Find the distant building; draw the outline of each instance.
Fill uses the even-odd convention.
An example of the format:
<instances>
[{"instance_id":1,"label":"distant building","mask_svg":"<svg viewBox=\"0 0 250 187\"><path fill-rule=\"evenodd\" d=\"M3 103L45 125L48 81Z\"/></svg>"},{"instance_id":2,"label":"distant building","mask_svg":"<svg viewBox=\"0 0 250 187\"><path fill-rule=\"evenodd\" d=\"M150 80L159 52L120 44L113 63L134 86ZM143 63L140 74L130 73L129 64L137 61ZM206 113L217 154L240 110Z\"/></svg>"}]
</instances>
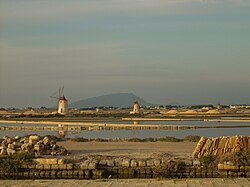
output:
<instances>
[{"instance_id":1,"label":"distant building","mask_svg":"<svg viewBox=\"0 0 250 187\"><path fill-rule=\"evenodd\" d=\"M230 109L250 109L250 105L230 105Z\"/></svg>"}]
</instances>

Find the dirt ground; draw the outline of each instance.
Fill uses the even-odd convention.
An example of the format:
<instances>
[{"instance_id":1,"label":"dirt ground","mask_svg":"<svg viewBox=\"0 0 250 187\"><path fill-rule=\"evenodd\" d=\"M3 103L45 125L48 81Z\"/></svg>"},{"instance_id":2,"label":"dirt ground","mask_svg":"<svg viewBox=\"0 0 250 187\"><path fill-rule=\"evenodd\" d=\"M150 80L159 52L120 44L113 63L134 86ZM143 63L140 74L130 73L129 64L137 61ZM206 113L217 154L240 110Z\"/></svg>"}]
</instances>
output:
<instances>
[{"instance_id":1,"label":"dirt ground","mask_svg":"<svg viewBox=\"0 0 250 187\"><path fill-rule=\"evenodd\" d=\"M69 151L71 152L71 157L86 156L91 155L114 156L124 157L137 158L155 158L159 157L159 158L168 156L169 157L178 158L188 160L186 159L191 159L191 155L195 148L197 143L189 142L75 142L68 141L64 142L58 142L57 144L65 147Z\"/></svg>"}]
</instances>

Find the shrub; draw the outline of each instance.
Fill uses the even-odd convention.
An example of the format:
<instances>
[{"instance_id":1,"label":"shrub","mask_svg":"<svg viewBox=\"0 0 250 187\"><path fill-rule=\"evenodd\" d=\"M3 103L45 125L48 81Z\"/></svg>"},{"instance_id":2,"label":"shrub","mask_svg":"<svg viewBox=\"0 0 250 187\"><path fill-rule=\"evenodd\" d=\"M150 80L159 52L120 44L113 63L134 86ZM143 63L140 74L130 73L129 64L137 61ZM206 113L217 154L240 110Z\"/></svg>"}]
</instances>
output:
<instances>
[{"instance_id":1,"label":"shrub","mask_svg":"<svg viewBox=\"0 0 250 187\"><path fill-rule=\"evenodd\" d=\"M180 142L184 140L173 137L164 137L162 138L158 138L157 141L164 142Z\"/></svg>"},{"instance_id":2,"label":"shrub","mask_svg":"<svg viewBox=\"0 0 250 187\"><path fill-rule=\"evenodd\" d=\"M168 177L166 178L172 177L172 172L182 172L184 171L186 166L185 162L181 161L174 161L170 160L169 162L162 164L154 169L154 173L159 176L164 177Z\"/></svg>"},{"instance_id":3,"label":"shrub","mask_svg":"<svg viewBox=\"0 0 250 187\"><path fill-rule=\"evenodd\" d=\"M201 136L195 135L189 135L185 137L184 140L184 141L193 142L198 142L200 140Z\"/></svg>"},{"instance_id":4,"label":"shrub","mask_svg":"<svg viewBox=\"0 0 250 187\"><path fill-rule=\"evenodd\" d=\"M97 138L92 141L99 142L108 142L108 139Z\"/></svg>"},{"instance_id":5,"label":"shrub","mask_svg":"<svg viewBox=\"0 0 250 187\"><path fill-rule=\"evenodd\" d=\"M240 152L238 152L232 153L224 157L221 161L222 162L230 162L235 165L248 166L250 165L250 149L246 149Z\"/></svg>"},{"instance_id":6,"label":"shrub","mask_svg":"<svg viewBox=\"0 0 250 187\"><path fill-rule=\"evenodd\" d=\"M32 157L33 159L34 157L34 155L24 152L18 152L20 153L15 153L12 155L5 157L1 157L0 160L0 171L2 171L4 173L14 173L18 172L21 168L22 165L29 165L33 163Z\"/></svg>"},{"instance_id":7,"label":"shrub","mask_svg":"<svg viewBox=\"0 0 250 187\"><path fill-rule=\"evenodd\" d=\"M132 138L128 139L128 142L143 142L143 139L137 138Z\"/></svg>"},{"instance_id":8,"label":"shrub","mask_svg":"<svg viewBox=\"0 0 250 187\"><path fill-rule=\"evenodd\" d=\"M142 141L147 142L155 142L157 140L154 138L146 138Z\"/></svg>"},{"instance_id":9,"label":"shrub","mask_svg":"<svg viewBox=\"0 0 250 187\"><path fill-rule=\"evenodd\" d=\"M215 156L211 155L212 154L208 154L204 156L201 158L201 163L206 166L208 166L214 164L215 160Z\"/></svg>"}]
</instances>

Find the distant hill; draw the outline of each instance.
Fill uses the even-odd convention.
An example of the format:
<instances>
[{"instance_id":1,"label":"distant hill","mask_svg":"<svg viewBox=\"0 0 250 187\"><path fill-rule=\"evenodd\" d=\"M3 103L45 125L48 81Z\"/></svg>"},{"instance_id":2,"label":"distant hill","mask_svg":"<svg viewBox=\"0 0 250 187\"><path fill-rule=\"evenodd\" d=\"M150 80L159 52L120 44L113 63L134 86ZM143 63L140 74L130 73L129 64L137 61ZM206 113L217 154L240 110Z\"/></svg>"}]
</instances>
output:
<instances>
[{"instance_id":1,"label":"distant hill","mask_svg":"<svg viewBox=\"0 0 250 187\"><path fill-rule=\"evenodd\" d=\"M69 105L70 108L79 108L98 107L102 107L100 106L108 107L110 106L124 108L133 106L133 102L136 100L139 102L140 106L154 106L154 104L149 103L144 100L141 98L131 93L114 93L116 94L112 94L95 97L90 98L82 100L77 101L70 104Z\"/></svg>"}]
</instances>

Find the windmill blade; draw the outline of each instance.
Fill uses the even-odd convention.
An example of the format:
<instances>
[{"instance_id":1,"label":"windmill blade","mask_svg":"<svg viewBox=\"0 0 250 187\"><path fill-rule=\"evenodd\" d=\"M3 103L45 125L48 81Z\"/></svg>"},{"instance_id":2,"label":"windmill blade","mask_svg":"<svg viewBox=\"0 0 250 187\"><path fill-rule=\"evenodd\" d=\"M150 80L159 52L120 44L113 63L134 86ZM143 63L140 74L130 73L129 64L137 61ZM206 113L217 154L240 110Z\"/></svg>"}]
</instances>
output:
<instances>
[{"instance_id":1,"label":"windmill blade","mask_svg":"<svg viewBox=\"0 0 250 187\"><path fill-rule=\"evenodd\" d=\"M61 87L59 87L59 99L61 96Z\"/></svg>"},{"instance_id":2,"label":"windmill blade","mask_svg":"<svg viewBox=\"0 0 250 187\"><path fill-rule=\"evenodd\" d=\"M65 95L64 94L64 86L62 86L61 92L61 96Z\"/></svg>"}]
</instances>

